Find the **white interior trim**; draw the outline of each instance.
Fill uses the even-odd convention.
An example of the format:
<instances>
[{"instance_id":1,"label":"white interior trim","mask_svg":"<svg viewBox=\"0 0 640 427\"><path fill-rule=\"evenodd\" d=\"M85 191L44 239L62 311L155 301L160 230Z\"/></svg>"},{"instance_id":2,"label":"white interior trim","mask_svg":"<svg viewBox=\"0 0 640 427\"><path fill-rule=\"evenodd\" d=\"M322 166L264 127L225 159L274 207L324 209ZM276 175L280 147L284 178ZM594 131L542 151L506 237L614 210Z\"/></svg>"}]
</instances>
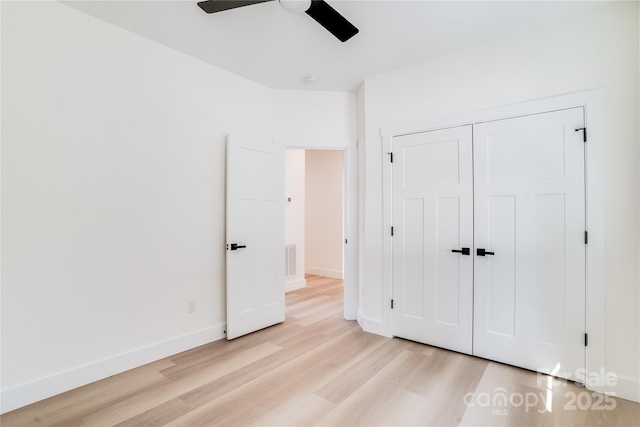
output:
<instances>
[{"instance_id":1,"label":"white interior trim","mask_svg":"<svg viewBox=\"0 0 640 427\"><path fill-rule=\"evenodd\" d=\"M604 170L603 164L604 152L604 113L605 89L594 89L586 91L526 102L430 120L413 124L382 129L383 147L383 274L384 302L392 300L392 239L389 232L392 225L392 184L391 166L387 153L392 152L393 138L397 136L441 129L577 107L584 107L585 115L585 125L588 130L588 140L586 147L587 228L589 232L589 241L587 248L586 330L589 335L589 345L586 349L586 368L588 373L598 373L605 368L605 298L604 275ZM382 335L390 336L393 332L391 304L384 305Z\"/></svg>"},{"instance_id":2,"label":"white interior trim","mask_svg":"<svg viewBox=\"0 0 640 427\"><path fill-rule=\"evenodd\" d=\"M618 397L635 402L640 402L640 382L637 380L625 377L617 377L611 387L604 385L588 386L589 389Z\"/></svg>"},{"instance_id":3,"label":"white interior trim","mask_svg":"<svg viewBox=\"0 0 640 427\"><path fill-rule=\"evenodd\" d=\"M310 267L306 269L306 274L321 276L330 278L341 279L345 278L342 271L340 271L327 269L314 267Z\"/></svg>"},{"instance_id":4,"label":"white interior trim","mask_svg":"<svg viewBox=\"0 0 640 427\"><path fill-rule=\"evenodd\" d=\"M100 360L5 390L0 393L0 413L4 413L82 386L126 371L176 354L221 339L225 337L226 324L219 325L207 328L117 355Z\"/></svg>"},{"instance_id":5,"label":"white interior trim","mask_svg":"<svg viewBox=\"0 0 640 427\"><path fill-rule=\"evenodd\" d=\"M286 281L285 282L285 293L306 287L306 279L298 279L300 280Z\"/></svg>"},{"instance_id":6,"label":"white interior trim","mask_svg":"<svg viewBox=\"0 0 640 427\"><path fill-rule=\"evenodd\" d=\"M350 146L344 149L344 197L343 201L344 207L344 238L348 240L344 248L343 270L344 292L344 318L347 320L355 320L357 316L358 301L357 297L358 289L357 276L358 278L358 244L359 240L358 233L358 173L357 175L358 167L357 148L354 142L352 149Z\"/></svg>"},{"instance_id":7,"label":"white interior trim","mask_svg":"<svg viewBox=\"0 0 640 427\"><path fill-rule=\"evenodd\" d=\"M361 311L358 311L358 318L357 320L359 325L363 331L374 334L383 336L391 339L390 329L384 320L373 319L365 317Z\"/></svg>"}]
</instances>

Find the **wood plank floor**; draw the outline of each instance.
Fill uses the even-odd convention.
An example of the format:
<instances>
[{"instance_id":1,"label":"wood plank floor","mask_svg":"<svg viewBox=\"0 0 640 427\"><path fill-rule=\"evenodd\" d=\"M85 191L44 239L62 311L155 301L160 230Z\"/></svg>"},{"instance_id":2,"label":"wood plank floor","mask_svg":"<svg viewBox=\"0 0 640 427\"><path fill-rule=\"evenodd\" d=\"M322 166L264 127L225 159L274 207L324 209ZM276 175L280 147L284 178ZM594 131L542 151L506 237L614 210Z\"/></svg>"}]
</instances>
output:
<instances>
[{"instance_id":1,"label":"wood plank floor","mask_svg":"<svg viewBox=\"0 0 640 427\"><path fill-rule=\"evenodd\" d=\"M221 425L292 426L418 425L543 426L640 426L640 405L621 399L607 399L578 386L520 369L400 339L390 339L362 332L357 323L342 319L342 281L309 275L308 287L286 294L287 319L284 323L232 341L217 341L68 392L3 415L0 419L1 426L208 426Z\"/></svg>"}]
</instances>

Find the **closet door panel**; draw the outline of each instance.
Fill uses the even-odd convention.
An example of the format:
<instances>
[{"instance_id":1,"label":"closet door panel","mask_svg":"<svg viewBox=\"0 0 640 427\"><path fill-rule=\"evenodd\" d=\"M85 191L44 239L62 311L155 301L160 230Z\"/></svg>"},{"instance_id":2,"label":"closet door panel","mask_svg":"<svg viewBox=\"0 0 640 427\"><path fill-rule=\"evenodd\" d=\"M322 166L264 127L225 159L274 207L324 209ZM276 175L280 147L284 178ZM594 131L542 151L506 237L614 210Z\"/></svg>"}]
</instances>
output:
<instances>
[{"instance_id":1,"label":"closet door panel","mask_svg":"<svg viewBox=\"0 0 640 427\"><path fill-rule=\"evenodd\" d=\"M416 341L470 354L472 350L473 257L456 251L466 248L470 251L473 245L473 202L471 125L455 128L395 137L393 145L393 261L394 335Z\"/></svg>"},{"instance_id":2,"label":"closet door panel","mask_svg":"<svg viewBox=\"0 0 640 427\"><path fill-rule=\"evenodd\" d=\"M475 254L474 289L474 338L473 354L490 359L575 380L576 370L585 366L584 336L585 330L585 284L586 250L584 241L585 223L584 146L582 134L574 130L583 127L583 109L565 110L473 125L474 142ZM486 256L478 256L478 250L485 250Z\"/></svg>"}]
</instances>

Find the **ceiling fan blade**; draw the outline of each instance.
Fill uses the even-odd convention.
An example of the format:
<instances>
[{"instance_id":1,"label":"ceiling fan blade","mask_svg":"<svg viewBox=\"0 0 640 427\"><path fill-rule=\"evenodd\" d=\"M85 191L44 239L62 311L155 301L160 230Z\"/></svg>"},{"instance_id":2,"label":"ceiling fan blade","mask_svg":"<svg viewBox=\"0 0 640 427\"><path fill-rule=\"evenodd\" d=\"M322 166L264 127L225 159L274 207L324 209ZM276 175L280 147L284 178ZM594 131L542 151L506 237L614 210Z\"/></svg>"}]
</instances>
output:
<instances>
[{"instance_id":1,"label":"ceiling fan blade","mask_svg":"<svg viewBox=\"0 0 640 427\"><path fill-rule=\"evenodd\" d=\"M250 0L246 1L240 0L205 0L197 3L200 8L209 14L251 5L274 0Z\"/></svg>"},{"instance_id":2,"label":"ceiling fan blade","mask_svg":"<svg viewBox=\"0 0 640 427\"><path fill-rule=\"evenodd\" d=\"M312 0L310 8L305 12L341 41L344 42L348 40L359 32L359 30L339 13L323 0Z\"/></svg>"}]
</instances>

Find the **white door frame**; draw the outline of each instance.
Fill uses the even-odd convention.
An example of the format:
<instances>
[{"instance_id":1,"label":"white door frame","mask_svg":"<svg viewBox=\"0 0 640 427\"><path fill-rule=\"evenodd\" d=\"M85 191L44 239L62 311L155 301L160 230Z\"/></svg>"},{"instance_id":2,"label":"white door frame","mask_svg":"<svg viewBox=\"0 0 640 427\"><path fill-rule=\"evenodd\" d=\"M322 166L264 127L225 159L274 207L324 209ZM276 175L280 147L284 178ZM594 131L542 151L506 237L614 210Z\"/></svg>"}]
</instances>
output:
<instances>
[{"instance_id":1,"label":"white door frame","mask_svg":"<svg viewBox=\"0 0 640 427\"><path fill-rule=\"evenodd\" d=\"M285 142L274 140L274 143L278 143L283 146L286 150L290 149L309 150L322 150L343 151L344 171L343 204L344 222L343 226L344 232L344 238L348 243L344 245L343 260L344 311L344 318L347 320L355 320L357 309L357 284L356 275L358 263L357 250L358 243L357 232L357 199L355 196L357 193L357 175L352 171L356 170L355 166L356 158L355 150L349 147L343 146L319 145L308 145Z\"/></svg>"},{"instance_id":2,"label":"white door frame","mask_svg":"<svg viewBox=\"0 0 640 427\"><path fill-rule=\"evenodd\" d=\"M396 136L460 126L578 107L584 107L585 125L588 131L588 141L585 147L586 198L587 208L586 216L589 235L586 260L587 265L586 278L586 329L589 336L589 344L586 348L586 373L596 373L596 378L605 367L605 298L604 275L604 173L603 165L604 151L604 111L605 89L596 89L560 96L531 101L436 119L414 124L382 129L383 187L383 277L383 295L384 301L383 324L380 332L387 336L393 336L392 313L389 302L392 297L392 239L389 232L392 225L391 165L387 153L392 151L393 139ZM603 384L586 384L589 389L603 392L607 390Z\"/></svg>"}]
</instances>

